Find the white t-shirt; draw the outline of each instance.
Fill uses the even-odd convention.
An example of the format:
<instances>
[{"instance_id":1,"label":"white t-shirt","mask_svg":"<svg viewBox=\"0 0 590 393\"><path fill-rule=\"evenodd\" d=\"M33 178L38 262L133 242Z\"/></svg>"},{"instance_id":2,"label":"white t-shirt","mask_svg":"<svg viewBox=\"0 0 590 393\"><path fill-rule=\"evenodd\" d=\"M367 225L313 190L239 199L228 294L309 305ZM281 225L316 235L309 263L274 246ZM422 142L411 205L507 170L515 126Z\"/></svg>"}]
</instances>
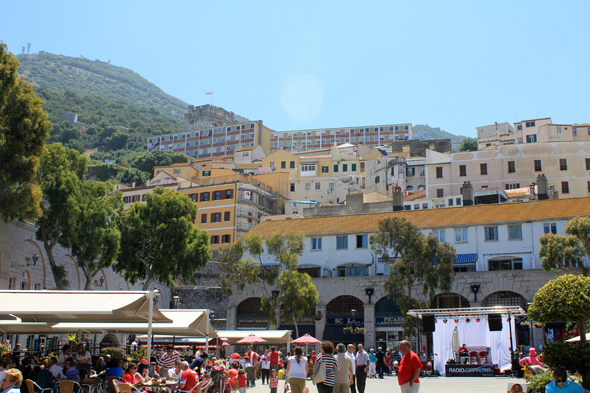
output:
<instances>
[{"instance_id":1,"label":"white t-shirt","mask_svg":"<svg viewBox=\"0 0 590 393\"><path fill-rule=\"evenodd\" d=\"M266 355L262 355L261 358L262 365L262 369L270 369L270 356Z\"/></svg>"},{"instance_id":2,"label":"white t-shirt","mask_svg":"<svg viewBox=\"0 0 590 393\"><path fill-rule=\"evenodd\" d=\"M303 356L299 359L299 363L298 364L297 359L294 355L288 358L289 362L289 371L288 378L297 378L306 379L307 371L307 358Z\"/></svg>"},{"instance_id":3,"label":"white t-shirt","mask_svg":"<svg viewBox=\"0 0 590 393\"><path fill-rule=\"evenodd\" d=\"M64 376L63 367L61 367L56 364L55 364L51 366L49 370L53 375L56 379L60 375L61 375L61 379L64 379Z\"/></svg>"},{"instance_id":4,"label":"white t-shirt","mask_svg":"<svg viewBox=\"0 0 590 393\"><path fill-rule=\"evenodd\" d=\"M75 357L77 362L79 363L84 360L91 359L92 357L90 353L91 352L86 351L85 354L86 355L81 355L78 353L77 352Z\"/></svg>"},{"instance_id":5,"label":"white t-shirt","mask_svg":"<svg viewBox=\"0 0 590 393\"><path fill-rule=\"evenodd\" d=\"M65 360L66 360L71 357L73 357L72 353L70 351L70 353L66 355L63 352L59 354L58 358L58 362L57 364L62 367L64 366Z\"/></svg>"},{"instance_id":6,"label":"white t-shirt","mask_svg":"<svg viewBox=\"0 0 590 393\"><path fill-rule=\"evenodd\" d=\"M356 373L356 365L354 353L351 353L347 351L345 354L348 356L352 363L353 375L357 374Z\"/></svg>"}]
</instances>

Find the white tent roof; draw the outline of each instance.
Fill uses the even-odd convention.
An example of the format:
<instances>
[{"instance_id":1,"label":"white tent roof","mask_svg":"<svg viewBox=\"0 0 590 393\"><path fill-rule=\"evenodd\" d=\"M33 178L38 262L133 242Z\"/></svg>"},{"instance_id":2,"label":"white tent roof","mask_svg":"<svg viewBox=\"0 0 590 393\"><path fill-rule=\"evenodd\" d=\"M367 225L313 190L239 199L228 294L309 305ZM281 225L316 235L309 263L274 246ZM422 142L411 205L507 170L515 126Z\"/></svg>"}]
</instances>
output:
<instances>
[{"instance_id":1,"label":"white tent roof","mask_svg":"<svg viewBox=\"0 0 590 393\"><path fill-rule=\"evenodd\" d=\"M579 342L581 338L582 337L579 336L566 340L568 342ZM586 340L589 341L590 341L590 333L587 333L586 336Z\"/></svg>"},{"instance_id":2,"label":"white tent roof","mask_svg":"<svg viewBox=\"0 0 590 393\"><path fill-rule=\"evenodd\" d=\"M28 322L12 321L0 320L0 334L53 334L51 333L59 334L64 334L72 332L74 331L70 329L60 329L54 328L55 324L54 323L38 322ZM90 334L94 333L99 334L103 331L97 330L81 329L83 333Z\"/></svg>"},{"instance_id":3,"label":"white tent roof","mask_svg":"<svg viewBox=\"0 0 590 393\"><path fill-rule=\"evenodd\" d=\"M152 330L154 334L180 335L198 337L205 337L208 323L209 325L209 337L213 338L217 337L215 330L207 319L206 310L188 309L179 309L177 310L160 310L163 315L172 321L171 323L161 324L153 324ZM64 329L68 331L87 330L104 330L115 333L148 333L148 326L147 322L141 323L89 323L77 322L75 323L59 323L53 327L57 329Z\"/></svg>"},{"instance_id":4,"label":"white tent roof","mask_svg":"<svg viewBox=\"0 0 590 393\"><path fill-rule=\"evenodd\" d=\"M217 331L219 337L227 338L228 342L231 344L235 344L235 342L246 337L251 334L253 334L265 340L270 343L290 343L291 339L290 335L291 331L287 330L250 330L252 331L244 330L223 330Z\"/></svg>"},{"instance_id":5,"label":"white tent roof","mask_svg":"<svg viewBox=\"0 0 590 393\"><path fill-rule=\"evenodd\" d=\"M10 320L14 322L15 316L19 318L24 322L47 322L51 323L66 322L128 322L147 321L149 317L149 300L148 291L22 291L2 290L0 294L0 320ZM153 322L171 322L154 305L153 312Z\"/></svg>"}]
</instances>

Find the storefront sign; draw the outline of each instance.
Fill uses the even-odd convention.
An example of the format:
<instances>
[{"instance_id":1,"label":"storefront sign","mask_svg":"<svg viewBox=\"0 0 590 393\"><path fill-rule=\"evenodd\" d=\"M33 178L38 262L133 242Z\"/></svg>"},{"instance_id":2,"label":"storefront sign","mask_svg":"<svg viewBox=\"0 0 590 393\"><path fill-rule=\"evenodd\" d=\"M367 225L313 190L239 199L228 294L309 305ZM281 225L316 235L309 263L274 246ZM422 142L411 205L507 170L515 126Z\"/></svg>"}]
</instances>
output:
<instances>
[{"instance_id":1,"label":"storefront sign","mask_svg":"<svg viewBox=\"0 0 590 393\"><path fill-rule=\"evenodd\" d=\"M474 365L447 364L445 367L446 376L449 377L455 376L464 377L468 376L481 377L494 377L494 366L490 364L491 365Z\"/></svg>"},{"instance_id":2,"label":"storefront sign","mask_svg":"<svg viewBox=\"0 0 590 393\"><path fill-rule=\"evenodd\" d=\"M356 325L360 327L364 325L364 317L330 317L326 318L327 325L352 325L353 321L354 321Z\"/></svg>"},{"instance_id":3,"label":"storefront sign","mask_svg":"<svg viewBox=\"0 0 590 393\"><path fill-rule=\"evenodd\" d=\"M264 318L250 317L252 318L244 317L242 318L238 318L237 320L237 324L240 325L267 325L268 323L268 319Z\"/></svg>"},{"instance_id":4,"label":"storefront sign","mask_svg":"<svg viewBox=\"0 0 590 393\"><path fill-rule=\"evenodd\" d=\"M403 316L392 316L390 317L376 317L375 320L375 325L378 326L402 326L405 321L405 317Z\"/></svg>"}]
</instances>

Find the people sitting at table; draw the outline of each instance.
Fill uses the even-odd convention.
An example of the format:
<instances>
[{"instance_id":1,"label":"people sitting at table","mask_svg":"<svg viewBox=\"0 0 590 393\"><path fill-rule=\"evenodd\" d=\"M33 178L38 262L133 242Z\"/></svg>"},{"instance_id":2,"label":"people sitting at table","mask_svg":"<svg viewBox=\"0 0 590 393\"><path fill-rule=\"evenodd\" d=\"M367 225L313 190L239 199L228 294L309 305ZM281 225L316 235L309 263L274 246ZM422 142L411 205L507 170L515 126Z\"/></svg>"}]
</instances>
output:
<instances>
[{"instance_id":1,"label":"people sitting at table","mask_svg":"<svg viewBox=\"0 0 590 393\"><path fill-rule=\"evenodd\" d=\"M182 373L181 361L180 360L176 360L174 368L169 369L168 372L168 378L171 380L175 380L177 381L181 379Z\"/></svg>"},{"instance_id":2,"label":"people sitting at table","mask_svg":"<svg viewBox=\"0 0 590 393\"><path fill-rule=\"evenodd\" d=\"M77 382L79 382L79 374L74 360L70 359L65 362L65 379L70 380Z\"/></svg>"},{"instance_id":3,"label":"people sitting at table","mask_svg":"<svg viewBox=\"0 0 590 393\"><path fill-rule=\"evenodd\" d=\"M41 388L45 388L52 389L54 386L53 379L54 381L53 375L50 370L49 363L50 365L49 358L44 358L41 362L41 367L36 378L36 382Z\"/></svg>"},{"instance_id":4,"label":"people sitting at table","mask_svg":"<svg viewBox=\"0 0 590 393\"><path fill-rule=\"evenodd\" d=\"M138 382L136 378L135 377L136 372L137 374L138 367L136 363L132 362L130 362L123 377L123 378L122 382L131 384L132 385L136 385Z\"/></svg>"},{"instance_id":5,"label":"people sitting at table","mask_svg":"<svg viewBox=\"0 0 590 393\"><path fill-rule=\"evenodd\" d=\"M178 386L180 390L188 391L192 391L194 387L198 384L199 378L194 370L190 369L188 361L182 361L181 364L182 371L182 375L181 380Z\"/></svg>"},{"instance_id":6,"label":"people sitting at table","mask_svg":"<svg viewBox=\"0 0 590 393\"><path fill-rule=\"evenodd\" d=\"M120 364L120 359L110 359L106 366L106 377L118 377L120 378L124 376L124 372Z\"/></svg>"},{"instance_id":7,"label":"people sitting at table","mask_svg":"<svg viewBox=\"0 0 590 393\"><path fill-rule=\"evenodd\" d=\"M63 367L62 367L57 364L58 360L57 357L51 357L50 360L50 365L49 370L52 374L55 381L57 381L65 378L64 373Z\"/></svg>"},{"instance_id":8,"label":"people sitting at table","mask_svg":"<svg viewBox=\"0 0 590 393\"><path fill-rule=\"evenodd\" d=\"M146 363L140 363L138 367L137 372L134 376L136 380L138 383L145 384L151 381L153 379L149 377L149 365Z\"/></svg>"},{"instance_id":9,"label":"people sitting at table","mask_svg":"<svg viewBox=\"0 0 590 393\"><path fill-rule=\"evenodd\" d=\"M58 355L58 360L57 364L62 367L65 367L65 361L72 357L71 350L71 348L69 344L65 344L62 349L62 353Z\"/></svg>"},{"instance_id":10,"label":"people sitting at table","mask_svg":"<svg viewBox=\"0 0 590 393\"><path fill-rule=\"evenodd\" d=\"M3 380L1 385L2 387L2 393L20 393L20 387L23 381L23 377L20 371L15 369L10 369L5 371Z\"/></svg>"}]
</instances>

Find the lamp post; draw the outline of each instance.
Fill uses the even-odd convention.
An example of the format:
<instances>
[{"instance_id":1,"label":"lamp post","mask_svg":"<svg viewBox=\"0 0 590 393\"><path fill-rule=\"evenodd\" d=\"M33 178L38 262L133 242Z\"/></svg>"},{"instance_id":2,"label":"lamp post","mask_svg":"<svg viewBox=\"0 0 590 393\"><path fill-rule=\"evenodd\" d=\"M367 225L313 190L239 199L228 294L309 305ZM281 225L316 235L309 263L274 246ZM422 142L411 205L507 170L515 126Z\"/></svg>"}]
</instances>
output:
<instances>
[{"instance_id":1,"label":"lamp post","mask_svg":"<svg viewBox=\"0 0 590 393\"><path fill-rule=\"evenodd\" d=\"M355 322L356 309L351 309L352 317L353 317L351 327L352 325L352 333L355 334L356 334L356 320Z\"/></svg>"},{"instance_id":2,"label":"lamp post","mask_svg":"<svg viewBox=\"0 0 590 393\"><path fill-rule=\"evenodd\" d=\"M475 298L475 302L477 302L477 294L479 293L480 289L480 284L476 283L472 283L474 284L471 284L471 290L474 294Z\"/></svg>"},{"instance_id":3,"label":"lamp post","mask_svg":"<svg viewBox=\"0 0 590 393\"><path fill-rule=\"evenodd\" d=\"M371 298L373 294L374 296L374 288L372 287L368 287L364 289L367 296L368 294L369 300L368 304L371 305Z\"/></svg>"},{"instance_id":4,"label":"lamp post","mask_svg":"<svg viewBox=\"0 0 590 393\"><path fill-rule=\"evenodd\" d=\"M33 260L32 266L36 266L36 264L39 259L39 257L37 253L35 253L32 257L32 262ZM27 266L31 266L32 265L28 262L27 261Z\"/></svg>"}]
</instances>

